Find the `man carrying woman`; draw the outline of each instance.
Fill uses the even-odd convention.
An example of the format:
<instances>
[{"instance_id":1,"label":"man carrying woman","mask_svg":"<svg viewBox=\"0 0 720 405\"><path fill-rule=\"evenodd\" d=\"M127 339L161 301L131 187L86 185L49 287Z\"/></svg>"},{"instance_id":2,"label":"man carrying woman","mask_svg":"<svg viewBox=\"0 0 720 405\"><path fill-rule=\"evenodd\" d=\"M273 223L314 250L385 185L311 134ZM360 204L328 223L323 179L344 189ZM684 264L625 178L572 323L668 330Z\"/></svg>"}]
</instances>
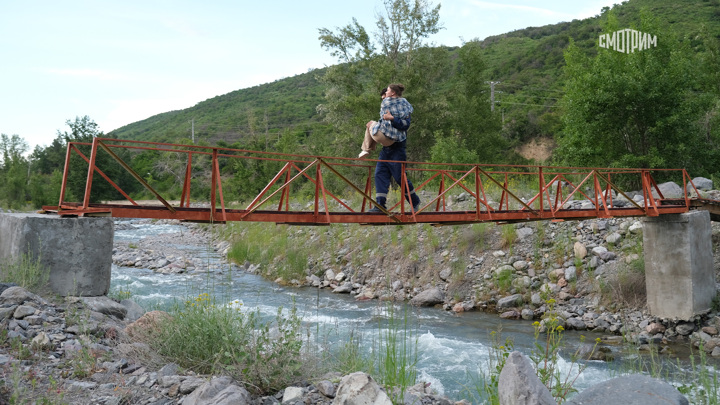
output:
<instances>
[{"instance_id":1,"label":"man carrying woman","mask_svg":"<svg viewBox=\"0 0 720 405\"><path fill-rule=\"evenodd\" d=\"M407 130L410 124L413 107L402 95L405 88L402 84L390 84L386 90L381 104L380 115L380 121L369 121L366 125L365 136L359 158L365 158L375 149L377 142L383 146L379 156L375 171L376 195L376 202L385 209L391 175L399 185L402 181L402 162L406 160L406 148ZM408 178L408 192L405 197L410 201L413 207L413 211L417 211L420 207L420 199L415 193L413 185ZM368 212L381 212L380 208L374 207Z\"/></svg>"}]
</instances>

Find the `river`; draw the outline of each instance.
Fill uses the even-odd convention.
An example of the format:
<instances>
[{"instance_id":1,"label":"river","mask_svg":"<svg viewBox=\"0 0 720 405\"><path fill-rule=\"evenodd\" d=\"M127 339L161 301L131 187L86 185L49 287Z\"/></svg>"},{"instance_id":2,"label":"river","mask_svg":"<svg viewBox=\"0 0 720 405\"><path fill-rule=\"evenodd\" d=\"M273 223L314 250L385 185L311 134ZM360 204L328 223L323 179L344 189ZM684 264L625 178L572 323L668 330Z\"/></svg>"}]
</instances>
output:
<instances>
[{"instance_id":1,"label":"river","mask_svg":"<svg viewBox=\"0 0 720 405\"><path fill-rule=\"evenodd\" d=\"M148 269L112 266L111 290L131 291L133 299L147 310L170 308L174 303L207 291L214 292L216 298L227 302L239 300L245 309L256 309L269 318L275 316L279 307L287 309L295 306L309 332L323 336L319 340L330 340L330 343L347 341L351 332L355 336L362 336L362 347L368 351L384 331L381 320L388 316L388 304L376 301L358 301L346 294L333 294L326 289L283 287L221 261L219 255L207 246L184 245L178 246L195 257L201 257L211 271L169 275L156 273ZM494 313L468 312L457 315L437 308L403 308L397 305L394 311L395 317L407 317L412 340L417 342L417 367L420 380L427 382L440 394L456 400L468 397L467 389L474 391L478 375L488 367L491 343L491 332L501 330L502 337L511 337L517 350L529 354L534 344L533 327L531 321L502 320ZM623 356L636 356L632 354L621 355L614 347L615 357L621 360L611 363L591 361L573 386L578 390L619 375L619 369ZM163 233L183 232L184 227L180 225L160 225L142 224L131 229L115 230L115 241L137 242L146 237ZM564 333L569 353L581 344L579 333L569 331ZM559 364L566 373L570 364L565 353ZM589 342L600 336L584 332Z\"/></svg>"}]
</instances>

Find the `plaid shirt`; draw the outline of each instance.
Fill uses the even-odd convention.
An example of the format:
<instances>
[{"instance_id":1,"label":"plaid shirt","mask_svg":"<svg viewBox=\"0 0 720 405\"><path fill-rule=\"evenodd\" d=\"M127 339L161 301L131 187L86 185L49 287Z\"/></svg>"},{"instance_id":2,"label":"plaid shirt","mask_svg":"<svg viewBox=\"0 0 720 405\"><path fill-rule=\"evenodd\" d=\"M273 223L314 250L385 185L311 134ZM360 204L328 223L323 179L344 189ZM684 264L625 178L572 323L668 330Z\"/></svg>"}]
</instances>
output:
<instances>
[{"instance_id":1,"label":"plaid shirt","mask_svg":"<svg viewBox=\"0 0 720 405\"><path fill-rule=\"evenodd\" d=\"M409 102L404 98L396 97L387 97L381 102L380 119L370 130L373 135L380 131L386 136L396 142L401 142L406 140L407 135L406 131L402 131L392 126L392 122L382 119L382 117L387 110L396 120L409 118L411 113L413 112L413 108Z\"/></svg>"}]
</instances>

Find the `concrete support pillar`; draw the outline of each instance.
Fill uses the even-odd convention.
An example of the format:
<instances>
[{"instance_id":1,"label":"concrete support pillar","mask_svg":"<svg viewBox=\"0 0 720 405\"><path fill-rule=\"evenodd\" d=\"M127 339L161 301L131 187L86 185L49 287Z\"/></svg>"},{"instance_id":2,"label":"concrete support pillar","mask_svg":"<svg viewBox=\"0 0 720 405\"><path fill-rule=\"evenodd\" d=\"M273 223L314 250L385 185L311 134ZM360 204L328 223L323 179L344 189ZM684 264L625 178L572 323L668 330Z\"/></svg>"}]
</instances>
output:
<instances>
[{"instance_id":1,"label":"concrete support pillar","mask_svg":"<svg viewBox=\"0 0 720 405\"><path fill-rule=\"evenodd\" d=\"M114 231L112 218L95 217L63 218L51 215L19 213L0 213L0 261L12 260L24 254L39 259L42 265L49 269L49 282L51 290L59 295L98 296L107 294L110 285Z\"/></svg>"},{"instance_id":2,"label":"concrete support pillar","mask_svg":"<svg viewBox=\"0 0 720 405\"><path fill-rule=\"evenodd\" d=\"M643 234L647 296L648 306L652 315L664 318L689 320L695 315L706 311L711 308L711 303L716 293L715 277L713 265L712 236L710 217L708 211L692 211L684 214L663 215L659 217L647 217L643 219Z\"/></svg>"}]
</instances>

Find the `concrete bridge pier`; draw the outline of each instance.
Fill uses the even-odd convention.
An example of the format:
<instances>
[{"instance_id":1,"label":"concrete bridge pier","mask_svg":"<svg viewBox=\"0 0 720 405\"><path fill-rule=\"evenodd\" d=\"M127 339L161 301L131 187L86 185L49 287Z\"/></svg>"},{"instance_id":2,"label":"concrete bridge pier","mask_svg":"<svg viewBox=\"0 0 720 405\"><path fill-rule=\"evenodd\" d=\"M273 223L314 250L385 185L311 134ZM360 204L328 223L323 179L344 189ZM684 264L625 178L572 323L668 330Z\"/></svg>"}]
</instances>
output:
<instances>
[{"instance_id":1,"label":"concrete bridge pier","mask_svg":"<svg viewBox=\"0 0 720 405\"><path fill-rule=\"evenodd\" d=\"M63 218L51 215L19 213L0 213L0 271L3 267L2 263L16 259L24 255L40 259L40 263L49 270L49 285L52 291L62 296L72 295L83 296L97 296L106 295L110 286L114 229L112 217L89 217Z\"/></svg>"},{"instance_id":2,"label":"concrete bridge pier","mask_svg":"<svg viewBox=\"0 0 720 405\"><path fill-rule=\"evenodd\" d=\"M690 320L693 316L709 310L716 293L715 273L713 265L712 235L709 211L691 211L683 214L674 214L643 218L643 235L647 296L648 307L652 315L664 318L683 320Z\"/></svg>"}]
</instances>

